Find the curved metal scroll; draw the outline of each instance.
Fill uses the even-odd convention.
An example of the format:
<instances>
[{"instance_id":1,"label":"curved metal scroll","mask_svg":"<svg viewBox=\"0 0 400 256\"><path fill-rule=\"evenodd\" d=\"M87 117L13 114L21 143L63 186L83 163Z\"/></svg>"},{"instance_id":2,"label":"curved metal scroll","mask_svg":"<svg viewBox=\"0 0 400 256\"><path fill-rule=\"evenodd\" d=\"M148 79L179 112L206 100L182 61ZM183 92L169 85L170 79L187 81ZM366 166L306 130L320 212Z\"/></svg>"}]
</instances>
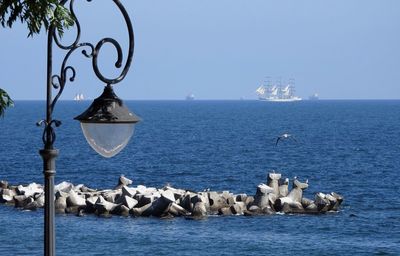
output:
<instances>
[{"instance_id":1,"label":"curved metal scroll","mask_svg":"<svg viewBox=\"0 0 400 256\"><path fill-rule=\"evenodd\" d=\"M56 124L57 127L62 123L52 119L52 114L56 104L63 91L68 80L72 82L74 81L76 74L76 70L71 66L67 64L70 56L78 49L82 49L81 53L87 58L92 58L92 64L94 72L98 78L106 84L109 85L117 84L123 80L128 72L133 58L134 48L134 36L132 24L128 14L126 10L119 0L112 0L116 5L123 16L127 26L129 37L129 46L127 58L124 66L120 74L114 78L106 78L101 72L98 66L98 58L101 50L104 44L111 44L115 49L117 53L117 59L115 63L116 68L121 68L123 63L123 53L122 48L119 43L115 39L107 37L100 40L95 46L89 42L80 42L81 32L81 25L75 14L74 7L75 0L63 0L60 2L63 6L69 1L69 9L74 19L77 32L75 39L70 45L63 45L56 34L54 26L50 26L48 34L48 57L47 112L47 116L46 120L42 120L37 124L44 124L45 126L43 137L43 141L45 145L52 146L55 140L55 133L51 125ZM53 40L60 49L67 51L61 66L59 74L52 74L52 46ZM59 90L53 100L51 95L52 88ZM92 2L92 0L85 0L88 2Z\"/></svg>"}]
</instances>

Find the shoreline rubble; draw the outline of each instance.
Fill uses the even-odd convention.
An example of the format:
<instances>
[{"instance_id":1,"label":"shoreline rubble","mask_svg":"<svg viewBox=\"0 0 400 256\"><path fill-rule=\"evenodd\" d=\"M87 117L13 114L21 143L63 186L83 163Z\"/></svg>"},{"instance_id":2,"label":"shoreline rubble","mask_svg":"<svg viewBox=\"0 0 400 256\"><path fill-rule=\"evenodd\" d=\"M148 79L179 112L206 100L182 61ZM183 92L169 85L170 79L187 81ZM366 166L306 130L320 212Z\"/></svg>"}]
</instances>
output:
<instances>
[{"instance_id":1,"label":"shoreline rubble","mask_svg":"<svg viewBox=\"0 0 400 256\"><path fill-rule=\"evenodd\" d=\"M293 178L291 191L289 188L289 178L283 179L280 173L269 173L266 184L262 183L257 186L255 195L239 194L234 194L228 191L207 191L197 192L165 186L159 189L142 185L132 186L133 181L124 176L120 176L117 186L113 189L98 190L89 188L82 184L76 185L65 181L55 185L55 213L60 214L74 214L78 216L83 216L87 214L93 214L104 217L109 217L113 215L139 217L147 217L170 218L182 216L195 219L205 218L209 215L221 215L225 216L236 215L252 216L257 215L266 215L278 213L293 214L323 214L327 212L338 212L344 197L334 192L327 194L320 192L316 193L314 199L303 198L303 191L308 188L308 181L300 182L297 178ZM5 204L26 210L36 210L45 206L44 189L42 185L34 183L25 186L21 185L13 186L6 181L0 181L0 204Z\"/></svg>"}]
</instances>

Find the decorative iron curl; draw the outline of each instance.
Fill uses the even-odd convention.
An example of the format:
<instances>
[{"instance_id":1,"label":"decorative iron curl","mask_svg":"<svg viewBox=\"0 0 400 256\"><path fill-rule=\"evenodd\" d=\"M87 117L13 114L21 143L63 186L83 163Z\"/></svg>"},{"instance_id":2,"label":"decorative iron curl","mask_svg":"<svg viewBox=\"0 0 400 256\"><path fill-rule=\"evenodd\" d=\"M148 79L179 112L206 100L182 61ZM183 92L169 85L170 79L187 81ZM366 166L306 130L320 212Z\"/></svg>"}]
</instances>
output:
<instances>
[{"instance_id":1,"label":"decorative iron curl","mask_svg":"<svg viewBox=\"0 0 400 256\"><path fill-rule=\"evenodd\" d=\"M126 10L119 0L112 0L123 15L128 30L129 38L129 46L128 53L125 64L120 74L114 78L106 78L101 72L98 66L98 59L102 46L107 43L112 45L117 52L117 60L115 63L115 67L121 69L124 59L122 48L118 42L112 38L102 38L94 47L94 44L87 42L80 42L81 34L81 25L75 13L74 8L75 0L61 0L59 4L64 5L69 1L69 9L75 24L77 32L74 40L71 44L67 45L62 44L54 26L50 26L49 33L48 43L51 61L51 45L54 41L59 48L67 51L62 63L59 74L51 74L51 67L48 67L50 71L48 74L48 90L55 89L58 91L55 97L51 100L51 93L48 97L47 109L48 108L46 121L39 122L38 125L45 124L45 128L43 134L43 142L52 144L55 140L55 134L51 124L54 124L58 127L62 123L51 118L56 104L63 92L67 81L73 82L77 73L73 66L67 65L69 58L77 49L84 48L81 52L86 58L92 58L92 62L93 70L96 76L107 85L113 85L122 81L125 77L130 67L133 58L134 48L134 36L132 24L128 14ZM85 0L88 2L92 2L92 0Z\"/></svg>"},{"instance_id":2,"label":"decorative iron curl","mask_svg":"<svg viewBox=\"0 0 400 256\"><path fill-rule=\"evenodd\" d=\"M72 54L73 52L82 47L89 47L91 51L89 54L86 50L82 50L81 52L85 57L90 58L93 56L94 48L92 44L88 43L80 43L69 50L65 57L61 66L60 75L53 75L51 80L52 80L52 87L59 90L57 94L53 100L51 104L51 110L53 111L56 103L63 92L67 81L67 78L71 83L75 80L76 74L76 70L71 66L67 66L67 63L69 58ZM68 79L68 71L70 70L72 74L71 75Z\"/></svg>"},{"instance_id":3,"label":"decorative iron curl","mask_svg":"<svg viewBox=\"0 0 400 256\"><path fill-rule=\"evenodd\" d=\"M55 32L55 28L52 28L52 32L54 41L58 47L64 50L68 50L61 67L60 75L53 75L51 81L53 88L59 90L51 104L51 111L53 111L56 103L65 88L67 73L68 70L72 71L72 75L70 79L71 83L75 79L76 73L75 69L71 66L66 66L67 61L73 52L77 49L85 46L91 48L89 53L84 49L81 53L88 58L92 58L92 63L93 69L97 77L106 84L110 84L112 85L118 83L124 79L130 67L133 58L134 48L134 38L133 27L128 14L126 10L119 0L113 0L122 14L127 25L129 37L129 47L127 59L124 67L118 77L114 78L106 78L101 72L98 66L98 59L101 48L104 44L108 43L114 46L117 52L117 60L115 63L115 68L122 68L123 56L122 48L116 40L112 38L102 38L94 47L92 43L87 42L79 43L81 35L81 27L74 10L74 0L62 0L60 4L64 5L69 1L70 1L69 8L76 25L77 31L76 37L72 44L68 45L63 45ZM87 0L87 2L92 2L92 0Z\"/></svg>"},{"instance_id":4,"label":"decorative iron curl","mask_svg":"<svg viewBox=\"0 0 400 256\"><path fill-rule=\"evenodd\" d=\"M98 67L97 61L99 53L102 47L106 43L111 43L115 48L117 50L118 56L117 62L115 64L116 68L121 68L123 58L122 51L121 47L117 41L111 38L104 38L97 43L94 53L93 60L92 65L93 63L93 68L97 77L102 81L107 84L115 84L121 82L125 77L130 67L132 61L134 50L134 38L133 27L128 14L126 10L119 0L113 0L123 15L128 29L129 39L129 48L126 63L122 71L118 77L111 79L104 77L101 73ZM90 1L92 0L87 0Z\"/></svg>"},{"instance_id":5,"label":"decorative iron curl","mask_svg":"<svg viewBox=\"0 0 400 256\"><path fill-rule=\"evenodd\" d=\"M72 44L68 45L64 45L59 41L61 40L57 37L56 33L53 33L53 38L55 42L58 47L64 50L68 50L74 48L78 43L80 39L81 31L81 27L79 21L76 16L75 14L74 7L74 1L76 0L70 0L70 4L69 7L73 20L74 18L75 25L77 29L77 33L75 39ZM68 0L63 0L59 3L62 5L65 5Z\"/></svg>"},{"instance_id":6,"label":"decorative iron curl","mask_svg":"<svg viewBox=\"0 0 400 256\"><path fill-rule=\"evenodd\" d=\"M35 124L38 126L40 126L44 125L44 128L42 136L42 140L44 144L48 144L51 145L55 142L56 138L56 134L53 127L52 128L53 123L56 127L58 127L62 124L61 121L57 120L53 120L49 123L45 121L47 120L41 120Z\"/></svg>"}]
</instances>

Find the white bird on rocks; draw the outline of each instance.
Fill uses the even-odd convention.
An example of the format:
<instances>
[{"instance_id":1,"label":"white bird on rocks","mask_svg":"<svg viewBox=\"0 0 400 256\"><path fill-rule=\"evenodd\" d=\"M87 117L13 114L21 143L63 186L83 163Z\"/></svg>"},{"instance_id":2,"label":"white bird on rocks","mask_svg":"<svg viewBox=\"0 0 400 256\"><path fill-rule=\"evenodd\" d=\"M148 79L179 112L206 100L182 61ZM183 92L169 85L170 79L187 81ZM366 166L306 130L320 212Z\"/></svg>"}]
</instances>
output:
<instances>
[{"instance_id":1,"label":"white bird on rocks","mask_svg":"<svg viewBox=\"0 0 400 256\"><path fill-rule=\"evenodd\" d=\"M296 143L297 141L293 135L286 133L285 133L281 135L277 138L275 146L277 146L280 140L282 140L289 139L289 138L294 140Z\"/></svg>"}]
</instances>

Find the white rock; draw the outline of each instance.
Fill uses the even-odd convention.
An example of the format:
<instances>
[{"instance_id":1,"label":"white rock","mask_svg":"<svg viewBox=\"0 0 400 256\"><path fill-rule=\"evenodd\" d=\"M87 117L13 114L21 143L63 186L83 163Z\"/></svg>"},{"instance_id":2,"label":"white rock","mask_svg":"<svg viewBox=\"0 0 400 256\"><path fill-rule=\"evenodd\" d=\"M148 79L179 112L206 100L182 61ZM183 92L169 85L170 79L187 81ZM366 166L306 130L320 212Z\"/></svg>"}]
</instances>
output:
<instances>
[{"instance_id":1,"label":"white rock","mask_svg":"<svg viewBox=\"0 0 400 256\"><path fill-rule=\"evenodd\" d=\"M76 191L71 190L67 198L67 205L68 207L75 206L86 206L86 202L85 198L82 197L75 192Z\"/></svg>"},{"instance_id":2,"label":"white rock","mask_svg":"<svg viewBox=\"0 0 400 256\"><path fill-rule=\"evenodd\" d=\"M60 191L68 193L74 188L73 184L65 181L64 181L60 183L55 186L54 189L55 192Z\"/></svg>"}]
</instances>

